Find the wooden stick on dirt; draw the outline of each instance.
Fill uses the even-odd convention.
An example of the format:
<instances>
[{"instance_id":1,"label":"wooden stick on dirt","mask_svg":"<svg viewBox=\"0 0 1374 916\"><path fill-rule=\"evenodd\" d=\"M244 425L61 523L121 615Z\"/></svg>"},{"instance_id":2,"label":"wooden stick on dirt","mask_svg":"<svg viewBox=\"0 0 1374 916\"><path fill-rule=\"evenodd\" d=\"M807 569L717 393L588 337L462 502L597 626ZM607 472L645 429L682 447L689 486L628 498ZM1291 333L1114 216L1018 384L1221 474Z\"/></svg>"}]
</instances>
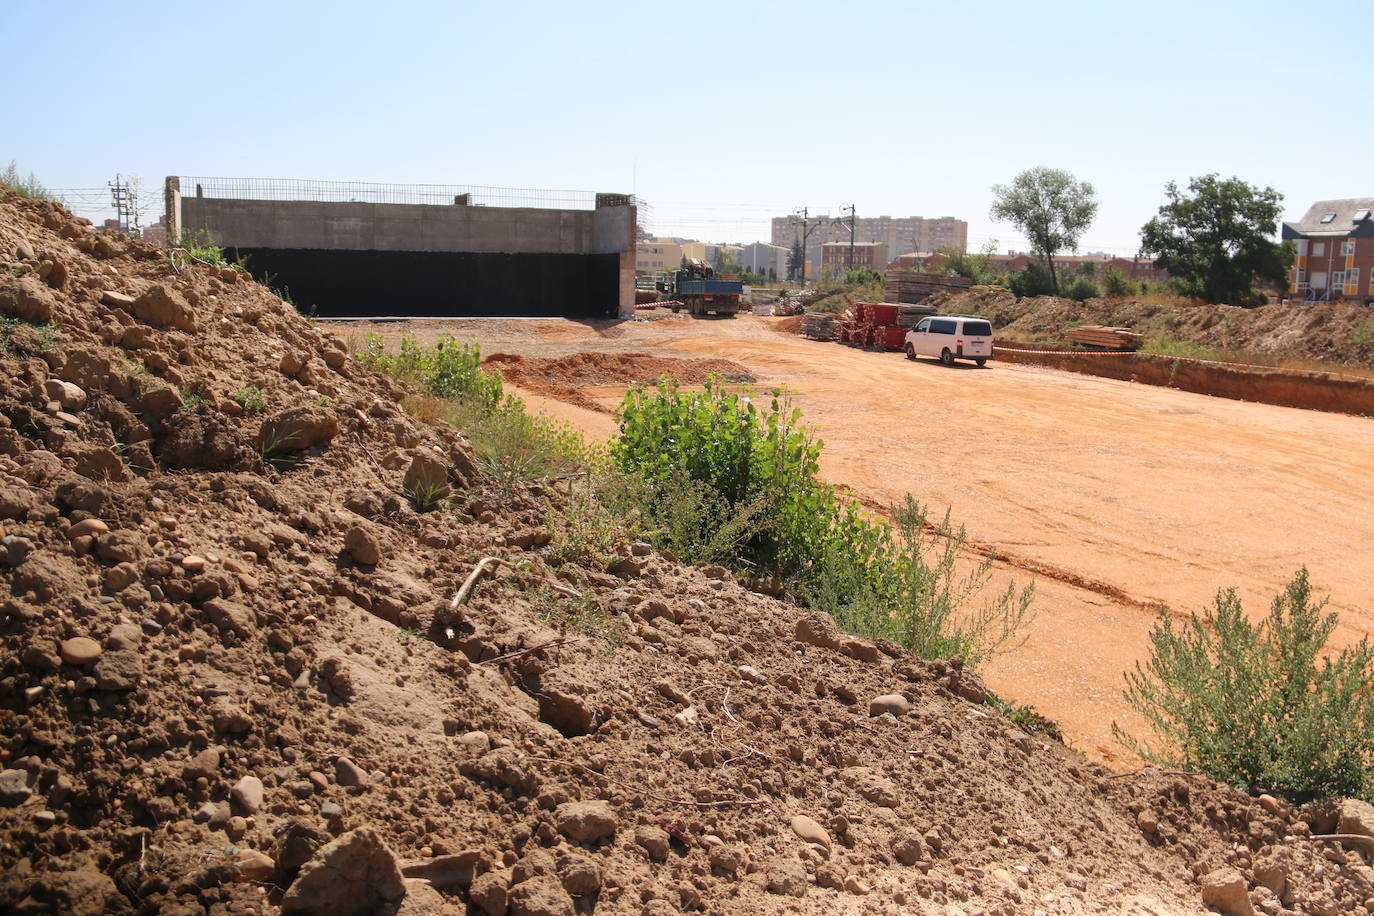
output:
<instances>
[{"instance_id":1,"label":"wooden stick on dirt","mask_svg":"<svg viewBox=\"0 0 1374 916\"><path fill-rule=\"evenodd\" d=\"M584 641L589 637L562 638L488 659L481 660L476 664L490 664L516 658L545 649L562 647Z\"/></svg>"},{"instance_id":2,"label":"wooden stick on dirt","mask_svg":"<svg viewBox=\"0 0 1374 916\"><path fill-rule=\"evenodd\" d=\"M457 611L469 598L472 590L480 578L491 570L495 565L502 564L509 565L508 561L492 556L481 559L460 587L451 602L449 607L450 613Z\"/></svg>"},{"instance_id":3,"label":"wooden stick on dirt","mask_svg":"<svg viewBox=\"0 0 1374 916\"><path fill-rule=\"evenodd\" d=\"M1358 847L1368 854L1374 857L1374 837L1351 834L1327 834L1325 835L1313 835L1307 838L1315 842L1336 842L1349 844Z\"/></svg>"}]
</instances>

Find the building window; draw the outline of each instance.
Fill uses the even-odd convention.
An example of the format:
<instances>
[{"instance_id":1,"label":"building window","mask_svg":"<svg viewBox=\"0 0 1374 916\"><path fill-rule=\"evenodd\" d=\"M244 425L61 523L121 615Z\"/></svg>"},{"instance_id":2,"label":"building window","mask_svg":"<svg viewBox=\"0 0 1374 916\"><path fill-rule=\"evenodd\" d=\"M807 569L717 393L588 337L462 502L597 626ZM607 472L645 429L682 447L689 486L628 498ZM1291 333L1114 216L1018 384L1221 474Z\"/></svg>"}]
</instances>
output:
<instances>
[{"instance_id":1,"label":"building window","mask_svg":"<svg viewBox=\"0 0 1374 916\"><path fill-rule=\"evenodd\" d=\"M1312 253L1314 257L1320 257L1325 255L1325 242L1314 242L1312 246Z\"/></svg>"},{"instance_id":2,"label":"building window","mask_svg":"<svg viewBox=\"0 0 1374 916\"><path fill-rule=\"evenodd\" d=\"M1353 240L1341 242L1340 254L1343 256L1351 256L1354 254L1355 244Z\"/></svg>"},{"instance_id":3,"label":"building window","mask_svg":"<svg viewBox=\"0 0 1374 916\"><path fill-rule=\"evenodd\" d=\"M1334 212L1328 212L1322 217L1320 222L1324 224L1331 223L1335 218L1337 214Z\"/></svg>"}]
</instances>

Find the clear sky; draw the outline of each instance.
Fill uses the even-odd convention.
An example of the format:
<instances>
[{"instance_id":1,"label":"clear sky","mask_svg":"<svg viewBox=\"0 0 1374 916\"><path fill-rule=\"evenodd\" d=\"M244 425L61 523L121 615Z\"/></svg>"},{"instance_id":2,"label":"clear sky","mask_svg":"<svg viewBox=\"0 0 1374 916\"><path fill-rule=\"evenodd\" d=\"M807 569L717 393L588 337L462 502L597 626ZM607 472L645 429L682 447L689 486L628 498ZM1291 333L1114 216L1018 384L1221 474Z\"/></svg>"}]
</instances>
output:
<instances>
[{"instance_id":1,"label":"clear sky","mask_svg":"<svg viewBox=\"0 0 1374 916\"><path fill-rule=\"evenodd\" d=\"M991 187L1036 164L1062 168L1094 184L1102 206L1080 248L1134 254L1139 228L1162 203L1165 183L1215 171L1281 191L1291 219L1317 199L1374 195L1374 137L1368 58L1374 31L1374 3L1361 0L1321 10L1292 2L1023 2L559 3L487 2L112 4L79 2L10 4L0 36L0 77L7 108L0 134L0 167L12 160L53 189L100 189L118 173L142 178L147 197L158 198L164 175L270 177L631 191L648 201L651 230L713 241L768 240L768 218L805 206L820 214L854 203L860 216L953 215L969 221L972 249L996 238L1001 249L1026 246L1009 227L988 219ZM91 219L110 215L107 191L71 190L67 199Z\"/></svg>"}]
</instances>

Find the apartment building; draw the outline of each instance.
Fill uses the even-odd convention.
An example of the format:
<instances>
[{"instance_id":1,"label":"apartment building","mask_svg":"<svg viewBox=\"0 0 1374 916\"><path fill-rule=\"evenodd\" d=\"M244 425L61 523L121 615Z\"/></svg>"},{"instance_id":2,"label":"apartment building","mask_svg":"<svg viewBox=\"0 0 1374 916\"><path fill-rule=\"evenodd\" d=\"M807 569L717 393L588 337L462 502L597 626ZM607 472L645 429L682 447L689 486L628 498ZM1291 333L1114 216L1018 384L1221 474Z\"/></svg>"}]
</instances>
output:
<instances>
[{"instance_id":1,"label":"apartment building","mask_svg":"<svg viewBox=\"0 0 1374 916\"><path fill-rule=\"evenodd\" d=\"M856 243L884 243L892 256L913 252L952 249L963 252L967 250L967 222L953 217L927 218L916 216L896 218L885 215L876 217L859 217L855 219L853 239ZM808 218L808 228L816 227L807 238L806 258L813 266L823 262L822 246L829 242L850 242L849 221L822 214ZM771 240L774 245L790 248L802 235L801 217L794 214L771 219Z\"/></svg>"},{"instance_id":2,"label":"apartment building","mask_svg":"<svg viewBox=\"0 0 1374 916\"><path fill-rule=\"evenodd\" d=\"M1296 296L1311 301L1328 301L1343 299L1374 306L1374 220L1370 217L1374 208L1374 198L1317 201L1299 221L1282 225L1282 239L1295 241L1297 253L1290 279Z\"/></svg>"},{"instance_id":3,"label":"apartment building","mask_svg":"<svg viewBox=\"0 0 1374 916\"><path fill-rule=\"evenodd\" d=\"M868 268L880 271L886 270L889 260L887 242L856 243L851 247L848 241L843 242L827 242L821 246L821 273L824 274L828 271L843 271L851 267L855 269Z\"/></svg>"},{"instance_id":4,"label":"apartment building","mask_svg":"<svg viewBox=\"0 0 1374 916\"><path fill-rule=\"evenodd\" d=\"M738 260L745 271L762 275L773 281L785 279L787 275L787 269L790 250L786 247L757 242L742 247Z\"/></svg>"},{"instance_id":5,"label":"apartment building","mask_svg":"<svg viewBox=\"0 0 1374 916\"><path fill-rule=\"evenodd\" d=\"M636 246L636 273L656 273L679 269L683 255L683 246L675 239L658 238L639 242Z\"/></svg>"}]
</instances>

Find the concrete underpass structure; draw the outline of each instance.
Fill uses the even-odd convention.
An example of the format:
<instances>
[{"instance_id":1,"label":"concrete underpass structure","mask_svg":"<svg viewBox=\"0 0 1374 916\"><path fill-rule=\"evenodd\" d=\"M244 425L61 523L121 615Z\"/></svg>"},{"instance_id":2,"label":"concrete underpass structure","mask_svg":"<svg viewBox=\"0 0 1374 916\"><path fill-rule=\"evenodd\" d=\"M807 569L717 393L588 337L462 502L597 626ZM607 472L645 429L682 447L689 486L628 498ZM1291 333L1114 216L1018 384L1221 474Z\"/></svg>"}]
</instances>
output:
<instances>
[{"instance_id":1,"label":"concrete underpass structure","mask_svg":"<svg viewBox=\"0 0 1374 916\"><path fill-rule=\"evenodd\" d=\"M252 275L290 298L300 309L326 317L632 317L634 310L636 204L630 195L581 192L509 192L492 189L168 177L166 181L167 216L172 238L206 237L233 258L244 257ZM480 203L484 198L536 203L532 206L505 206Z\"/></svg>"}]
</instances>

